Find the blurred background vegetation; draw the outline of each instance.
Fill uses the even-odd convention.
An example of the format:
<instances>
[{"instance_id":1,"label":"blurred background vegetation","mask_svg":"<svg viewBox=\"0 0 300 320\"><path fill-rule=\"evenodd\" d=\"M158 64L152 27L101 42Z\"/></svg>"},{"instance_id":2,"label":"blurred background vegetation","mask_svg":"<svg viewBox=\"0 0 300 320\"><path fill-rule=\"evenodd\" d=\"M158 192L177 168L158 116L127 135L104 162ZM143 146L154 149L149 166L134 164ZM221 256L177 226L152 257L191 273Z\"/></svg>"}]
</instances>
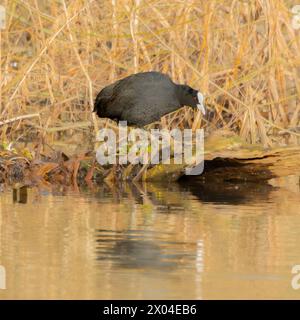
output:
<instances>
[{"instance_id":1,"label":"blurred background vegetation","mask_svg":"<svg viewBox=\"0 0 300 320\"><path fill-rule=\"evenodd\" d=\"M207 119L203 119L191 109L186 108L163 118L161 123L163 127L183 126L192 128L205 127L209 130L224 128L235 131L250 143L261 143L266 146L298 144L300 135L300 31L292 29L292 9L295 1L279 0L210 0L176 0L172 1L152 0L53 0L1 0L0 4L7 9L6 28L1 31L1 71L0 110L1 140L19 141L42 136L50 142L59 139L62 132L70 139L83 139L83 131L92 137L95 128L104 124L91 113L94 97L102 87L120 78L136 72L154 70L169 74L175 82L187 83L205 93L209 111Z\"/></svg>"}]
</instances>

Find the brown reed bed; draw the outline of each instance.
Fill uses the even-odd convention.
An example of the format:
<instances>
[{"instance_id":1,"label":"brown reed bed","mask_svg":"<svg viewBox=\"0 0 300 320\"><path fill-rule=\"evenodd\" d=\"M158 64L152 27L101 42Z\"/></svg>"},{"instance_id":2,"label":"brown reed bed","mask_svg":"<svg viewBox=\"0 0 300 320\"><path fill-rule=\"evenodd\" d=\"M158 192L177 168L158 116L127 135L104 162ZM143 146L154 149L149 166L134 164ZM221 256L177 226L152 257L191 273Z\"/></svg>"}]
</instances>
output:
<instances>
[{"instance_id":1,"label":"brown reed bed","mask_svg":"<svg viewBox=\"0 0 300 320\"><path fill-rule=\"evenodd\" d=\"M266 146L299 143L300 128L300 31L294 30L291 23L293 1L277 0L253 0L249 1L227 0L175 0L171 2L158 0L107 0L103 1L89 0L56 1L34 0L5 0L0 3L7 8L7 27L1 33L0 140L17 142L31 140L37 137L50 144L60 139L62 132L71 138L75 134L85 132L84 137L93 137L93 132L106 123L95 118L91 111L95 95L102 87L115 80L138 71L156 70L169 74L175 81L188 83L206 94L210 114L207 120L201 119L200 115L187 108L165 117L161 121L162 127L184 126L193 128L204 127L208 130L223 128L233 130L249 143L260 143Z\"/></svg>"}]
</instances>

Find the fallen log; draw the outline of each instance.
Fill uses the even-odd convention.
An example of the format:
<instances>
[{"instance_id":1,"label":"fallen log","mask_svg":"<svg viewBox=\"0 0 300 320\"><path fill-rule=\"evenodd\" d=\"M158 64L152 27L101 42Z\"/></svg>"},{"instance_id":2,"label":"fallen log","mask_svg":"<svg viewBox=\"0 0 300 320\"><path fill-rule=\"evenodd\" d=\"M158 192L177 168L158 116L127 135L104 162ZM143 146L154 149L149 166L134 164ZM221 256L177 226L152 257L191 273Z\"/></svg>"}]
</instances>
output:
<instances>
[{"instance_id":1,"label":"fallen log","mask_svg":"<svg viewBox=\"0 0 300 320\"><path fill-rule=\"evenodd\" d=\"M300 175L300 147L265 148L259 145L249 145L242 141L239 137L232 135L226 135L222 136L213 136L207 140L205 144L204 165L204 172L195 179L207 180L216 182L235 181L245 181L254 182L271 179L277 177L292 175ZM187 165L166 165L160 164L151 168L147 171L147 175L143 177L145 181L174 181L184 176ZM196 176L190 176L191 180Z\"/></svg>"}]
</instances>

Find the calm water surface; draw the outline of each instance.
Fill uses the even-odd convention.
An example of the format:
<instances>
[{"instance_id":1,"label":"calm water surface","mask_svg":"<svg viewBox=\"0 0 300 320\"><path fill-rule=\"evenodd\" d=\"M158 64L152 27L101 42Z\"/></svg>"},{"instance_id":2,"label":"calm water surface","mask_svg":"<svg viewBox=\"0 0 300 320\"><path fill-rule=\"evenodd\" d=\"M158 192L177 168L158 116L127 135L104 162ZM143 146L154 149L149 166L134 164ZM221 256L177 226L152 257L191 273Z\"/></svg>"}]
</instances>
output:
<instances>
[{"instance_id":1,"label":"calm water surface","mask_svg":"<svg viewBox=\"0 0 300 320\"><path fill-rule=\"evenodd\" d=\"M127 185L117 188L105 186L86 188L47 187L16 190L6 189L0 193L0 264L6 273L6 290L0 289L0 299L72 299L191 299L234 298L287 298L300 299L300 290L294 290L291 285L293 265L300 264L300 201L299 178L276 182L271 185L207 185L184 183L166 186L150 185Z\"/></svg>"}]
</instances>

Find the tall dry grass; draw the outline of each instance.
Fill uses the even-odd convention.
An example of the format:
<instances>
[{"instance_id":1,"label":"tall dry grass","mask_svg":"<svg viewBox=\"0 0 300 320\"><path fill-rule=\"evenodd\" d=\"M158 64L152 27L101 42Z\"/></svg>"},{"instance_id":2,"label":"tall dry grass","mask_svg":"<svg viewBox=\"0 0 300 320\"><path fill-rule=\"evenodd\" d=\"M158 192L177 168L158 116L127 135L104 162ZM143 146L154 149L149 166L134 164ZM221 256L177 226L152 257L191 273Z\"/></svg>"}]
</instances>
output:
<instances>
[{"instance_id":1,"label":"tall dry grass","mask_svg":"<svg viewBox=\"0 0 300 320\"><path fill-rule=\"evenodd\" d=\"M0 109L1 139L17 138L21 135L44 135L54 127L65 126L74 130L72 123L84 127L90 123L96 128L102 123L91 113L94 96L102 87L115 80L138 71L156 70L169 74L175 81L188 83L206 94L210 112L208 120L201 119L200 115L187 108L162 119L162 126L186 125L195 128L202 126L212 130L223 127L235 130L251 143L262 143L267 146L283 142L296 143L300 135L300 67L300 32L292 28L290 11L295 1L275 0L253 0L249 1L233 0L176 0L172 1L150 0L57 0L53 1L39 0L1 0L7 11L7 27L1 33L1 104Z\"/></svg>"}]
</instances>

